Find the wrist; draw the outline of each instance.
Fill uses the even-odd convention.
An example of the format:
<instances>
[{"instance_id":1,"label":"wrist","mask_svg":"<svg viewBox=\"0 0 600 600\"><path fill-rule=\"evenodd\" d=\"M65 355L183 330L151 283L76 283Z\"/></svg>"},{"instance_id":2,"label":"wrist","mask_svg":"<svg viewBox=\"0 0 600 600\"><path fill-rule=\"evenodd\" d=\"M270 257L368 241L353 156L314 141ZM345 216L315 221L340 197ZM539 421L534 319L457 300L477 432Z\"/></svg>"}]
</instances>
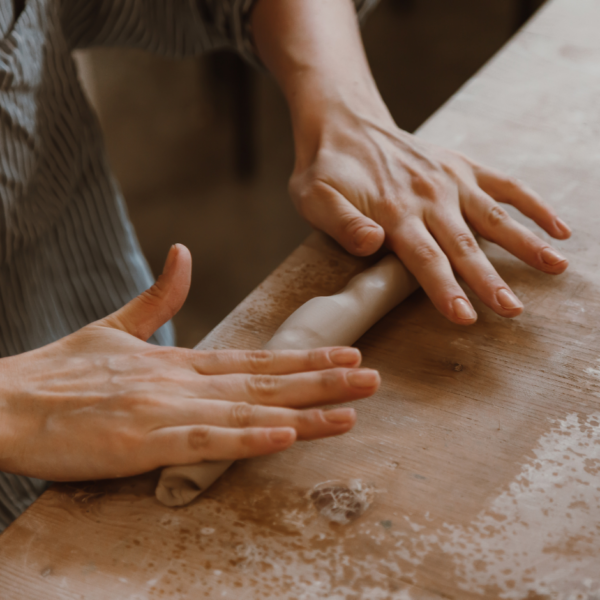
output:
<instances>
[{"instance_id":1,"label":"wrist","mask_svg":"<svg viewBox=\"0 0 600 600\"><path fill-rule=\"evenodd\" d=\"M337 80L322 73L318 74L307 72L298 75L295 82L284 90L291 116L297 162L309 164L316 153L330 134L342 128L352 128L360 122L368 121L386 126L394 125L393 119L371 77L358 77L343 81Z\"/></svg>"},{"instance_id":2,"label":"wrist","mask_svg":"<svg viewBox=\"0 0 600 600\"><path fill-rule=\"evenodd\" d=\"M0 471L22 474L20 460L23 456L22 447L22 441L29 439L33 439L37 431L34 426L36 419L35 411L28 401L19 382L22 370L22 354L0 359Z\"/></svg>"},{"instance_id":3,"label":"wrist","mask_svg":"<svg viewBox=\"0 0 600 600\"><path fill-rule=\"evenodd\" d=\"M350 0L260 0L252 10L251 25L258 54L280 85L290 108L296 148L297 159L318 149L320 140L337 120L338 115L361 115L370 120L392 120L373 79L363 47L358 23L353 4Z\"/></svg>"}]
</instances>

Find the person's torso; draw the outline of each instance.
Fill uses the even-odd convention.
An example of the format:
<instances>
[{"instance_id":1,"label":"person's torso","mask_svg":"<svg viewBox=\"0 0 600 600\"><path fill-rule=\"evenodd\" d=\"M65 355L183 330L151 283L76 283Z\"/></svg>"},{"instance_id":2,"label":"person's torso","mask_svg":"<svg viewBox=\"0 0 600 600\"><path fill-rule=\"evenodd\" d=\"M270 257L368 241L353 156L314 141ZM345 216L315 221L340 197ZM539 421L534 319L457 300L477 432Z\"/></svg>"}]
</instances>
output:
<instances>
[{"instance_id":1,"label":"person's torso","mask_svg":"<svg viewBox=\"0 0 600 600\"><path fill-rule=\"evenodd\" d=\"M61 3L54 0L28 0L21 3L3 0L0 23L0 264L11 259L11 255L36 240L59 218L67 203L77 196L78 188L85 179L86 171L94 167L92 153L101 152L99 127L82 91L61 20Z\"/></svg>"}]
</instances>

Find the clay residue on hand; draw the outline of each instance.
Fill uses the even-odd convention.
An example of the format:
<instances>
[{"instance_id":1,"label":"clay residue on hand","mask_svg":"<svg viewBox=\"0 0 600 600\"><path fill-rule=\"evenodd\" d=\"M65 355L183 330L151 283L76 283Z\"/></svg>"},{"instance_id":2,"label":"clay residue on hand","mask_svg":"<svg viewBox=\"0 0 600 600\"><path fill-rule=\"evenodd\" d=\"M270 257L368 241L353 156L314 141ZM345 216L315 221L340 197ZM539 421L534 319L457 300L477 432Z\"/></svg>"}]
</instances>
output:
<instances>
[{"instance_id":1,"label":"clay residue on hand","mask_svg":"<svg viewBox=\"0 0 600 600\"><path fill-rule=\"evenodd\" d=\"M364 513L372 503L375 492L374 487L364 483L360 480L351 480L348 484L338 481L326 481L315 486L309 493L309 497L317 511L323 516L332 522L344 525L354 520Z\"/></svg>"}]
</instances>

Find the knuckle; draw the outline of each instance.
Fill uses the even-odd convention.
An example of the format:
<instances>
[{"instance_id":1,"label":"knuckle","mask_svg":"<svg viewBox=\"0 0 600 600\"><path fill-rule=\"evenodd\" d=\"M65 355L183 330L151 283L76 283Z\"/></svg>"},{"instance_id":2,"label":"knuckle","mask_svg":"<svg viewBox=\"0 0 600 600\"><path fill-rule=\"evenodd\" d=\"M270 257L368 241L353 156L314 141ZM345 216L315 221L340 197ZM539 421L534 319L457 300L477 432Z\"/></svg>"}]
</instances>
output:
<instances>
[{"instance_id":1,"label":"knuckle","mask_svg":"<svg viewBox=\"0 0 600 600\"><path fill-rule=\"evenodd\" d=\"M318 409L313 409L309 410L298 411L296 415L296 423L298 427L307 426L312 426L315 424L323 421L322 416L322 411Z\"/></svg>"},{"instance_id":2,"label":"knuckle","mask_svg":"<svg viewBox=\"0 0 600 600\"><path fill-rule=\"evenodd\" d=\"M125 413L134 414L144 412L152 403L148 396L146 394L138 392L132 392L128 390L120 390L113 394L113 400L116 405L118 410ZM115 378L117 384L120 384L119 379Z\"/></svg>"},{"instance_id":3,"label":"knuckle","mask_svg":"<svg viewBox=\"0 0 600 600\"><path fill-rule=\"evenodd\" d=\"M506 186L506 187L512 190L517 190L523 187L523 183L520 180L513 176L507 176L504 178L504 182Z\"/></svg>"},{"instance_id":4,"label":"knuckle","mask_svg":"<svg viewBox=\"0 0 600 600\"><path fill-rule=\"evenodd\" d=\"M138 296L140 303L151 308L155 308L161 304L162 299L164 295L164 287L160 278L149 288L143 292Z\"/></svg>"},{"instance_id":5,"label":"knuckle","mask_svg":"<svg viewBox=\"0 0 600 600\"><path fill-rule=\"evenodd\" d=\"M267 350L261 350L259 351L250 352L247 356L248 364L249 368L252 373L263 373L272 367L274 360L274 353Z\"/></svg>"},{"instance_id":6,"label":"knuckle","mask_svg":"<svg viewBox=\"0 0 600 600\"><path fill-rule=\"evenodd\" d=\"M508 219L509 215L504 209L497 205L492 205L488 211L487 218L489 225L495 227L504 223Z\"/></svg>"},{"instance_id":7,"label":"knuckle","mask_svg":"<svg viewBox=\"0 0 600 600\"><path fill-rule=\"evenodd\" d=\"M163 361L167 360L182 365L189 364L194 358L197 353L195 351L185 348L162 346L164 347L154 347L139 354L144 358L157 359Z\"/></svg>"},{"instance_id":8,"label":"knuckle","mask_svg":"<svg viewBox=\"0 0 600 600\"><path fill-rule=\"evenodd\" d=\"M353 238L355 237L365 224L363 215L358 215L351 213L347 213L342 215L339 222L343 230L344 231Z\"/></svg>"},{"instance_id":9,"label":"knuckle","mask_svg":"<svg viewBox=\"0 0 600 600\"><path fill-rule=\"evenodd\" d=\"M298 174L294 173L290 178L287 186L288 194L295 200L300 196L301 192L301 178Z\"/></svg>"},{"instance_id":10,"label":"knuckle","mask_svg":"<svg viewBox=\"0 0 600 600\"><path fill-rule=\"evenodd\" d=\"M297 185L290 184L288 191L293 201L296 208L300 215L304 216L306 212L307 205L310 201L310 196L305 188L301 188Z\"/></svg>"},{"instance_id":11,"label":"knuckle","mask_svg":"<svg viewBox=\"0 0 600 600\"><path fill-rule=\"evenodd\" d=\"M329 350L319 349L317 350L312 350L308 351L307 356L306 362L309 367L317 367L322 364L327 364L329 360Z\"/></svg>"},{"instance_id":12,"label":"knuckle","mask_svg":"<svg viewBox=\"0 0 600 600\"><path fill-rule=\"evenodd\" d=\"M415 195L429 199L434 199L437 195L439 184L435 177L430 175L426 175L420 172L416 171L411 174L411 187Z\"/></svg>"},{"instance_id":13,"label":"knuckle","mask_svg":"<svg viewBox=\"0 0 600 600\"><path fill-rule=\"evenodd\" d=\"M242 456L248 456L251 452L251 451L257 447L258 439L256 430L250 429L246 429L240 434L239 440L241 451Z\"/></svg>"},{"instance_id":14,"label":"knuckle","mask_svg":"<svg viewBox=\"0 0 600 600\"><path fill-rule=\"evenodd\" d=\"M415 262L421 266L426 267L436 263L439 259L439 255L435 248L428 244L423 243L418 245L414 248L412 252Z\"/></svg>"},{"instance_id":15,"label":"knuckle","mask_svg":"<svg viewBox=\"0 0 600 600\"><path fill-rule=\"evenodd\" d=\"M277 377L269 375L258 375L249 378L247 384L249 393L252 397L263 398L273 396L277 391L279 386L278 384L279 380Z\"/></svg>"},{"instance_id":16,"label":"knuckle","mask_svg":"<svg viewBox=\"0 0 600 600\"><path fill-rule=\"evenodd\" d=\"M319 383L320 388L324 391L328 391L333 389L339 386L343 380L343 376L342 371L337 369L333 370L326 371L320 374Z\"/></svg>"},{"instance_id":17,"label":"knuckle","mask_svg":"<svg viewBox=\"0 0 600 600\"><path fill-rule=\"evenodd\" d=\"M292 196L297 197L304 195L304 191L306 187L306 172L302 172L302 173L294 171L288 181L288 191Z\"/></svg>"},{"instance_id":18,"label":"knuckle","mask_svg":"<svg viewBox=\"0 0 600 600\"><path fill-rule=\"evenodd\" d=\"M327 187L323 182L314 179L310 181L305 177L293 177L289 182L288 190L299 212L304 215L310 205L315 199L323 196L327 192Z\"/></svg>"},{"instance_id":19,"label":"knuckle","mask_svg":"<svg viewBox=\"0 0 600 600\"><path fill-rule=\"evenodd\" d=\"M378 203L378 211L381 216L378 222L393 224L405 223L415 216L415 208L414 204L406 201L406 199L400 199L396 197L383 196Z\"/></svg>"},{"instance_id":20,"label":"knuckle","mask_svg":"<svg viewBox=\"0 0 600 600\"><path fill-rule=\"evenodd\" d=\"M211 353L206 351L190 350L187 355L188 358L195 371L200 374L205 374L211 371L210 370L219 360L216 352Z\"/></svg>"},{"instance_id":21,"label":"knuckle","mask_svg":"<svg viewBox=\"0 0 600 600\"><path fill-rule=\"evenodd\" d=\"M464 232L456 235L454 239L454 245L456 252L462 256L469 256L479 251L479 247L476 241L473 236L469 233Z\"/></svg>"},{"instance_id":22,"label":"knuckle","mask_svg":"<svg viewBox=\"0 0 600 600\"><path fill-rule=\"evenodd\" d=\"M213 372L225 369L233 372L239 365L240 360L239 351L233 350L218 350L210 352L205 351L199 356L197 371L201 374L209 374Z\"/></svg>"},{"instance_id":23,"label":"knuckle","mask_svg":"<svg viewBox=\"0 0 600 600\"><path fill-rule=\"evenodd\" d=\"M114 449L118 448L118 452L121 454L130 453L135 451L142 445L142 437L139 433L125 427L115 432L112 440Z\"/></svg>"},{"instance_id":24,"label":"knuckle","mask_svg":"<svg viewBox=\"0 0 600 600\"><path fill-rule=\"evenodd\" d=\"M198 425L191 429L188 435L188 443L189 447L193 450L197 450L205 447L209 444L210 440L210 432L211 428L207 425Z\"/></svg>"},{"instance_id":25,"label":"knuckle","mask_svg":"<svg viewBox=\"0 0 600 600\"><path fill-rule=\"evenodd\" d=\"M380 190L378 196L378 204L379 208L384 214L388 214L393 212L397 212L401 205L400 204L397 196L389 191Z\"/></svg>"},{"instance_id":26,"label":"knuckle","mask_svg":"<svg viewBox=\"0 0 600 600\"><path fill-rule=\"evenodd\" d=\"M250 426L254 419L254 415L255 411L253 406L247 403L237 403L232 406L230 414L230 423L232 427L243 428Z\"/></svg>"}]
</instances>

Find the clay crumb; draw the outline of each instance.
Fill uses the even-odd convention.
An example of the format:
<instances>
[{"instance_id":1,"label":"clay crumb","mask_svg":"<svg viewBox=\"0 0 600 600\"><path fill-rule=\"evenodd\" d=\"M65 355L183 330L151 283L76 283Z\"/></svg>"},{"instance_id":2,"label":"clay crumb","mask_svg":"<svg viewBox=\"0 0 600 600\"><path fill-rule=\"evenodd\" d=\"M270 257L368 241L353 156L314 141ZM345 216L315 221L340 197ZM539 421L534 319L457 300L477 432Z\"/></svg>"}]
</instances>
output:
<instances>
[{"instance_id":1,"label":"clay crumb","mask_svg":"<svg viewBox=\"0 0 600 600\"><path fill-rule=\"evenodd\" d=\"M319 513L330 521L341 525L345 525L354 520L364 513L372 503L375 493L373 486L364 483L360 480L351 480L347 484L337 481L328 481L318 484L309 492L308 496Z\"/></svg>"}]
</instances>

